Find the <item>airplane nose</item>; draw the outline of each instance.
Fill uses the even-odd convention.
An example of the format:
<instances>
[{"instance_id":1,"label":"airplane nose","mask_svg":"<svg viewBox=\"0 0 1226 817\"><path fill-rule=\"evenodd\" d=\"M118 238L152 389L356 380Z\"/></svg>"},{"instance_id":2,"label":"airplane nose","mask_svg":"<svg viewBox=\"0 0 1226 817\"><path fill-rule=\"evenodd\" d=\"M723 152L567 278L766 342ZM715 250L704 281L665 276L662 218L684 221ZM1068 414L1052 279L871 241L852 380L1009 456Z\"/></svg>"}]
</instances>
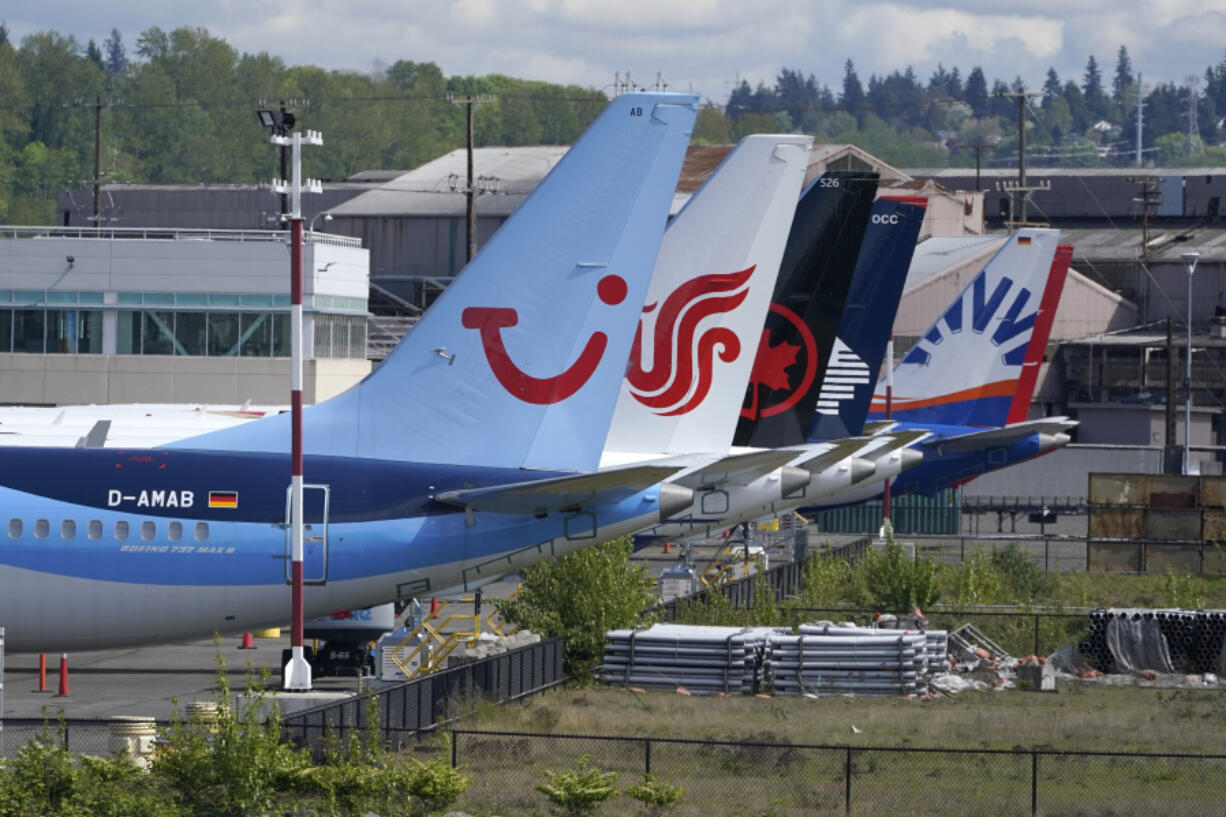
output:
<instances>
[{"instance_id":1,"label":"airplane nose","mask_svg":"<svg viewBox=\"0 0 1226 817\"><path fill-rule=\"evenodd\" d=\"M666 482L659 485L659 519L662 521L669 518L678 513L687 509L694 503L694 493L692 489Z\"/></svg>"},{"instance_id":2,"label":"airplane nose","mask_svg":"<svg viewBox=\"0 0 1226 817\"><path fill-rule=\"evenodd\" d=\"M781 498L789 498L804 490L813 476L807 469L785 466L781 468L780 485Z\"/></svg>"}]
</instances>

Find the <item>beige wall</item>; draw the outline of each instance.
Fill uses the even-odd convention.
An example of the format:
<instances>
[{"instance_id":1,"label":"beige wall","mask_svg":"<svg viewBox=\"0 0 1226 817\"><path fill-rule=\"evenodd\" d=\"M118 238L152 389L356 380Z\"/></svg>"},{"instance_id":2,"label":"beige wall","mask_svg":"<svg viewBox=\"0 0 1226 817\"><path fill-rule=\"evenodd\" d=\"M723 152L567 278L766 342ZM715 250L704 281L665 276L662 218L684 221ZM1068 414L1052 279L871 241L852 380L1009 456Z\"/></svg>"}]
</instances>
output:
<instances>
[{"instance_id":1,"label":"beige wall","mask_svg":"<svg viewBox=\"0 0 1226 817\"><path fill-rule=\"evenodd\" d=\"M288 359L139 356L0 354L0 404L55 405L141 403L239 403L283 404L289 402L289 363ZM304 362L304 401L308 404L324 400L348 388L370 372L372 366L368 360L322 359Z\"/></svg>"}]
</instances>

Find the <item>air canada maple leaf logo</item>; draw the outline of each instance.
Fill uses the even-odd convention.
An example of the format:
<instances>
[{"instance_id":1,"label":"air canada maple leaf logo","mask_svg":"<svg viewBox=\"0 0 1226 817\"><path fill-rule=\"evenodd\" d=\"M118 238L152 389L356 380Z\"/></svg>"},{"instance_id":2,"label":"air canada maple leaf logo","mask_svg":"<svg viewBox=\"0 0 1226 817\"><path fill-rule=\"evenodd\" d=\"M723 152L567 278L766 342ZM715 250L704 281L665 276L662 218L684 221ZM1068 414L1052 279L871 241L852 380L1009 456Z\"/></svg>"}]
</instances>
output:
<instances>
[{"instance_id":1,"label":"air canada maple leaf logo","mask_svg":"<svg viewBox=\"0 0 1226 817\"><path fill-rule=\"evenodd\" d=\"M772 302L766 327L763 331L751 373L746 405L741 408L741 416L750 420L769 417L791 409L811 387L817 370L818 356L815 339L805 322L791 310ZM800 340L800 344L789 342L789 338ZM800 379L793 385L798 374Z\"/></svg>"}]
</instances>

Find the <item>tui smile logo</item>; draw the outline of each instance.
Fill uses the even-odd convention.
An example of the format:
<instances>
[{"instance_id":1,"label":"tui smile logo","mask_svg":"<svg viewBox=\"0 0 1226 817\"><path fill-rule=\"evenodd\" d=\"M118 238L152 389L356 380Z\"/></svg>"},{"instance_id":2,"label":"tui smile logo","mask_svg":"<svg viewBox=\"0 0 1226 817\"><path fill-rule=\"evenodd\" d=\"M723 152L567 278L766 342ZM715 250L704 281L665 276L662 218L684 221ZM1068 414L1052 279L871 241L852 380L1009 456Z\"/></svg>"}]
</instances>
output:
<instances>
[{"instance_id":1,"label":"tui smile logo","mask_svg":"<svg viewBox=\"0 0 1226 817\"><path fill-rule=\"evenodd\" d=\"M738 272L698 276L677 287L664 301L655 317L651 346L652 356L650 368L644 368L642 359L644 323L640 320L630 355L630 366L626 378L630 392L637 401L661 416L675 416L690 412L703 402L711 389L716 357L725 363L735 362L741 351L741 343L735 332L727 327L715 326L699 333L699 326L705 319L730 312L743 303L749 292L748 283L756 265ZM654 312L659 304L653 303L643 308L645 316Z\"/></svg>"},{"instance_id":2,"label":"tui smile logo","mask_svg":"<svg viewBox=\"0 0 1226 817\"><path fill-rule=\"evenodd\" d=\"M497 380L509 394L525 402L540 405L548 405L563 401L579 390L589 380L599 364L607 347L608 337L602 332L594 332L575 361L561 373L552 377L538 378L527 374L512 360L505 346L501 333L502 329L513 327L519 322L516 309L495 307L468 307L461 313L461 323L465 328L478 330L488 363ZM597 283L597 294L602 302L614 306L625 300L628 290L625 280L616 275L607 275Z\"/></svg>"}]
</instances>

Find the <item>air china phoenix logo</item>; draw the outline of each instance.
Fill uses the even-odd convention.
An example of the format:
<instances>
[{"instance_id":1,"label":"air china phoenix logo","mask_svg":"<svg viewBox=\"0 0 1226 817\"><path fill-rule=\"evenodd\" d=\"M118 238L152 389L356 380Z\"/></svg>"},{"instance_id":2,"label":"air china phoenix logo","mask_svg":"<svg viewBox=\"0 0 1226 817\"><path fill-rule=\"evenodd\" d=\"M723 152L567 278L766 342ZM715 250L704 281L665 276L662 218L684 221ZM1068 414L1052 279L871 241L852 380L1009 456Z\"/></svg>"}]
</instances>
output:
<instances>
[{"instance_id":1,"label":"air china phoenix logo","mask_svg":"<svg viewBox=\"0 0 1226 817\"><path fill-rule=\"evenodd\" d=\"M1031 299L1031 292L1023 286L1019 289L1003 315L997 316L1015 283L1009 277L1001 276L989 297L987 293L987 273L985 269L973 282L970 291L969 309L965 290L901 361L905 364L928 365L936 348L949 337L960 336L968 322L973 335L980 336L986 333L993 320L998 324L988 337L993 347L1004 348L999 358L1005 366L1022 366L1038 313L1036 309L1023 316L1022 313Z\"/></svg>"},{"instance_id":2,"label":"air china phoenix logo","mask_svg":"<svg viewBox=\"0 0 1226 817\"><path fill-rule=\"evenodd\" d=\"M736 360L741 351L741 344L734 330L721 326L710 327L700 332L700 324L709 317L730 312L743 303L749 292L748 282L756 267L752 266L739 272L698 276L686 282L669 294L662 304L654 303L644 307L643 313L650 316L659 306L650 335L652 339L650 368L643 367L643 345L644 323L641 318L633 344L626 378L631 395L641 404L661 416L675 416L690 412L703 402L711 388L716 358L726 363Z\"/></svg>"},{"instance_id":3,"label":"air china phoenix logo","mask_svg":"<svg viewBox=\"0 0 1226 817\"><path fill-rule=\"evenodd\" d=\"M743 405L740 416L750 421L770 417L791 409L811 388L817 372L819 358L816 341L805 321L792 310L777 303L772 303L751 373L747 398L749 405ZM798 382L793 386L793 379L799 376Z\"/></svg>"},{"instance_id":4,"label":"air china phoenix logo","mask_svg":"<svg viewBox=\"0 0 1226 817\"><path fill-rule=\"evenodd\" d=\"M509 394L525 402L540 405L554 404L566 399L585 385L597 368L606 350L608 339L605 333L597 331L589 338L579 356L566 370L552 377L538 378L527 374L511 359L501 334L501 329L513 327L518 324L518 313L515 309L494 307L468 307L461 313L461 323L465 328L478 330L486 357L492 371L498 381ZM625 300L628 290L625 280L616 275L607 275L597 283L597 294L601 301L611 306L616 306Z\"/></svg>"}]
</instances>

